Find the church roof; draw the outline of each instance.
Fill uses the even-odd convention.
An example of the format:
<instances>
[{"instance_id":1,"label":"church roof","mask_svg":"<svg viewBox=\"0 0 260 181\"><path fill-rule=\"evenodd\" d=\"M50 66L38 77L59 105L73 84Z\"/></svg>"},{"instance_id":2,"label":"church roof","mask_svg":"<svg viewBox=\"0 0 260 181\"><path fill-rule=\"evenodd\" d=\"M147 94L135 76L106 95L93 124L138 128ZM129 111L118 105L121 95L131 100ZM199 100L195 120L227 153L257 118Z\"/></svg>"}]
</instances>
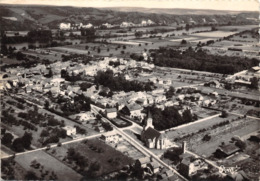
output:
<instances>
[{"instance_id":1,"label":"church roof","mask_svg":"<svg viewBox=\"0 0 260 181\"><path fill-rule=\"evenodd\" d=\"M158 138L160 137L161 133L154 129L150 127L148 129L143 132L145 133L143 133L145 138L147 139L151 139Z\"/></svg>"}]
</instances>

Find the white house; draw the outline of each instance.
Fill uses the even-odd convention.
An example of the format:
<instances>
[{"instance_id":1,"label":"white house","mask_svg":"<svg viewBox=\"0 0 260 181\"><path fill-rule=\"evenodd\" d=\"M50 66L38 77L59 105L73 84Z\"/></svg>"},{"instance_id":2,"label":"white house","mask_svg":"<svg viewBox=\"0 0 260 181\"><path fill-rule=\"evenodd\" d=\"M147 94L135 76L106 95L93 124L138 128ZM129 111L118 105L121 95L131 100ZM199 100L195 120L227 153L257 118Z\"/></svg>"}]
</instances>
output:
<instances>
[{"instance_id":1,"label":"white house","mask_svg":"<svg viewBox=\"0 0 260 181\"><path fill-rule=\"evenodd\" d=\"M105 23L103 24L102 25L108 28L112 28L114 26L108 23Z\"/></svg>"},{"instance_id":2,"label":"white house","mask_svg":"<svg viewBox=\"0 0 260 181\"><path fill-rule=\"evenodd\" d=\"M106 109L106 116L111 119L118 117L117 116L117 109L115 108L110 108Z\"/></svg>"},{"instance_id":3,"label":"white house","mask_svg":"<svg viewBox=\"0 0 260 181\"><path fill-rule=\"evenodd\" d=\"M155 103L159 103L163 101L166 101L167 100L165 95L155 95L154 97L154 101Z\"/></svg>"},{"instance_id":4,"label":"white house","mask_svg":"<svg viewBox=\"0 0 260 181\"><path fill-rule=\"evenodd\" d=\"M86 24L88 25L82 25L82 28L90 28L94 26L90 23Z\"/></svg>"},{"instance_id":5,"label":"white house","mask_svg":"<svg viewBox=\"0 0 260 181\"><path fill-rule=\"evenodd\" d=\"M102 139L106 142L111 142L118 143L118 142L120 139L119 135L117 134L113 131L112 132L108 132L108 133L102 135L101 138Z\"/></svg>"},{"instance_id":6,"label":"white house","mask_svg":"<svg viewBox=\"0 0 260 181\"><path fill-rule=\"evenodd\" d=\"M149 19L147 22L148 25L156 24L154 22Z\"/></svg>"},{"instance_id":7,"label":"white house","mask_svg":"<svg viewBox=\"0 0 260 181\"><path fill-rule=\"evenodd\" d=\"M83 121L87 121L93 119L95 119L96 118L94 114L95 113L93 113L89 111L87 112L78 114L78 116L77 116L79 120L83 122Z\"/></svg>"},{"instance_id":8,"label":"white house","mask_svg":"<svg viewBox=\"0 0 260 181\"><path fill-rule=\"evenodd\" d=\"M69 30L71 28L71 24L69 23L60 23L59 28L62 30Z\"/></svg>"},{"instance_id":9,"label":"white house","mask_svg":"<svg viewBox=\"0 0 260 181\"><path fill-rule=\"evenodd\" d=\"M71 136L76 135L76 128L71 126L66 126L63 128L66 132L67 136Z\"/></svg>"},{"instance_id":10,"label":"white house","mask_svg":"<svg viewBox=\"0 0 260 181\"><path fill-rule=\"evenodd\" d=\"M147 23L144 19L141 23L142 26L146 26L147 24Z\"/></svg>"}]
</instances>

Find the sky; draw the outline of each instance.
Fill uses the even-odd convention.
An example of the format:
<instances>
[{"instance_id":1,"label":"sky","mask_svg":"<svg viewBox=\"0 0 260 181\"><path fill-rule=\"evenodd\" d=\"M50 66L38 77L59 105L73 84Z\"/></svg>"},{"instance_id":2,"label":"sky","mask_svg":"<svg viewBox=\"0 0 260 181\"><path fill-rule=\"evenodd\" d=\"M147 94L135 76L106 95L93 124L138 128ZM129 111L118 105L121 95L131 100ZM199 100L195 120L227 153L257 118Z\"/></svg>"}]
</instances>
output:
<instances>
[{"instance_id":1,"label":"sky","mask_svg":"<svg viewBox=\"0 0 260 181\"><path fill-rule=\"evenodd\" d=\"M0 3L7 4L33 4L52 5L65 6L65 5L81 7L135 7L158 8L177 8L198 9L210 9L223 10L227 10L242 11L240 10L249 11L259 11L259 0L0 0Z\"/></svg>"}]
</instances>

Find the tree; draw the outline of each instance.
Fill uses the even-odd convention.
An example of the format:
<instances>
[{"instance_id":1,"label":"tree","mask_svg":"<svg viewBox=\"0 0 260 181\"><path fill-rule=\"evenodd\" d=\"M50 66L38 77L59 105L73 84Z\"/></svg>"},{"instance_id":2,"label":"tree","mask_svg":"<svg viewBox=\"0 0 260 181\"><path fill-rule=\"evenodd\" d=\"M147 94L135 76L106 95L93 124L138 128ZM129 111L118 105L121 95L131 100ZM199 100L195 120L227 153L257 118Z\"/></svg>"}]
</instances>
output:
<instances>
[{"instance_id":1,"label":"tree","mask_svg":"<svg viewBox=\"0 0 260 181\"><path fill-rule=\"evenodd\" d=\"M12 146L13 148L16 152L20 152L24 151L23 142L22 144L22 139L20 138L16 138L13 142Z\"/></svg>"},{"instance_id":2,"label":"tree","mask_svg":"<svg viewBox=\"0 0 260 181\"><path fill-rule=\"evenodd\" d=\"M47 76L49 78L53 77L53 74L52 69L49 69L49 72Z\"/></svg>"},{"instance_id":3,"label":"tree","mask_svg":"<svg viewBox=\"0 0 260 181\"><path fill-rule=\"evenodd\" d=\"M172 98L173 95L175 95L175 88L171 86L167 92L166 93L166 97L167 99Z\"/></svg>"},{"instance_id":4,"label":"tree","mask_svg":"<svg viewBox=\"0 0 260 181\"><path fill-rule=\"evenodd\" d=\"M191 122L192 120L192 115L190 110L189 109L185 109L187 110L184 110L182 115L183 117L183 121L186 122Z\"/></svg>"},{"instance_id":5,"label":"tree","mask_svg":"<svg viewBox=\"0 0 260 181\"><path fill-rule=\"evenodd\" d=\"M47 137L49 134L49 132L45 129L43 129L40 135L40 137Z\"/></svg>"},{"instance_id":6,"label":"tree","mask_svg":"<svg viewBox=\"0 0 260 181\"><path fill-rule=\"evenodd\" d=\"M135 37L138 38L142 37L143 33L142 31L138 31L136 32L135 33Z\"/></svg>"},{"instance_id":7,"label":"tree","mask_svg":"<svg viewBox=\"0 0 260 181\"><path fill-rule=\"evenodd\" d=\"M190 25L188 24L186 24L185 29L187 32L190 28Z\"/></svg>"},{"instance_id":8,"label":"tree","mask_svg":"<svg viewBox=\"0 0 260 181\"><path fill-rule=\"evenodd\" d=\"M24 60L25 56L25 54L23 54L23 53L19 51L18 53L17 51L16 58L18 60Z\"/></svg>"},{"instance_id":9,"label":"tree","mask_svg":"<svg viewBox=\"0 0 260 181\"><path fill-rule=\"evenodd\" d=\"M61 72L61 78L67 78L68 76L68 74L66 70L64 69L62 69Z\"/></svg>"},{"instance_id":10,"label":"tree","mask_svg":"<svg viewBox=\"0 0 260 181\"><path fill-rule=\"evenodd\" d=\"M246 147L246 143L245 142L241 140L237 140L235 144L235 145L241 149L242 150L244 150Z\"/></svg>"},{"instance_id":11,"label":"tree","mask_svg":"<svg viewBox=\"0 0 260 181\"><path fill-rule=\"evenodd\" d=\"M184 38L181 42L182 46L184 44L187 44L187 42Z\"/></svg>"},{"instance_id":12,"label":"tree","mask_svg":"<svg viewBox=\"0 0 260 181\"><path fill-rule=\"evenodd\" d=\"M28 171L26 174L24 179L27 180L39 180L39 179L33 171Z\"/></svg>"},{"instance_id":13,"label":"tree","mask_svg":"<svg viewBox=\"0 0 260 181\"><path fill-rule=\"evenodd\" d=\"M27 132L26 131L21 139L22 143L24 148L29 149L31 144L32 138L32 134Z\"/></svg>"},{"instance_id":14,"label":"tree","mask_svg":"<svg viewBox=\"0 0 260 181\"><path fill-rule=\"evenodd\" d=\"M8 49L6 45L2 43L1 46L1 52L3 55L7 55L8 53Z\"/></svg>"},{"instance_id":15,"label":"tree","mask_svg":"<svg viewBox=\"0 0 260 181\"><path fill-rule=\"evenodd\" d=\"M87 172L87 175L91 178L95 178L97 176L97 172L101 169L101 166L99 162L96 161L91 163Z\"/></svg>"},{"instance_id":16,"label":"tree","mask_svg":"<svg viewBox=\"0 0 260 181\"><path fill-rule=\"evenodd\" d=\"M6 133L6 129L5 128L1 128L1 135L4 135Z\"/></svg>"},{"instance_id":17,"label":"tree","mask_svg":"<svg viewBox=\"0 0 260 181\"><path fill-rule=\"evenodd\" d=\"M258 89L258 78L256 77L254 77L250 79L251 84L251 88L254 89Z\"/></svg>"},{"instance_id":18,"label":"tree","mask_svg":"<svg viewBox=\"0 0 260 181\"><path fill-rule=\"evenodd\" d=\"M48 109L50 104L48 100L46 100L44 104L44 108L47 109Z\"/></svg>"},{"instance_id":19,"label":"tree","mask_svg":"<svg viewBox=\"0 0 260 181\"><path fill-rule=\"evenodd\" d=\"M211 138L211 136L207 134L201 139L204 141L209 141Z\"/></svg>"},{"instance_id":20,"label":"tree","mask_svg":"<svg viewBox=\"0 0 260 181\"><path fill-rule=\"evenodd\" d=\"M228 115L227 111L224 110L224 112L223 110L220 117L224 118L228 117Z\"/></svg>"},{"instance_id":21,"label":"tree","mask_svg":"<svg viewBox=\"0 0 260 181\"><path fill-rule=\"evenodd\" d=\"M1 140L2 142L2 144L9 146L12 144L12 139L14 138L12 134L10 133L5 133Z\"/></svg>"}]
</instances>

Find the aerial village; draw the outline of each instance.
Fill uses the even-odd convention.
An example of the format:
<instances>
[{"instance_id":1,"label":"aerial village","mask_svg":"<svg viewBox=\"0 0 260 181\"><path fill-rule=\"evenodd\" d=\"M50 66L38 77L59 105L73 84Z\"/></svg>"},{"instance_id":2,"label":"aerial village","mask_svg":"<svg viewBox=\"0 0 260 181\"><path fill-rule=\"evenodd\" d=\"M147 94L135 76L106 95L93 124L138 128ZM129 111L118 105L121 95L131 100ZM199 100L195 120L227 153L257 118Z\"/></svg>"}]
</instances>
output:
<instances>
[{"instance_id":1,"label":"aerial village","mask_svg":"<svg viewBox=\"0 0 260 181\"><path fill-rule=\"evenodd\" d=\"M256 35L255 29L245 30L244 26L234 26L227 29L238 29L230 37L203 45L190 41L192 34L182 34L180 38L171 41L175 46L164 46L171 36L149 37L137 34L129 40L114 39L109 42L97 41L49 47L27 47L15 50L9 49L6 54L1 54L1 155L1 178L7 180L156 180L258 180L260 172L259 160L260 152L260 137L259 122L260 118L259 81L260 76L259 55L227 48L221 51L213 48L215 44L238 41L243 36L243 40L255 43ZM125 32L132 28L141 29L145 27L151 30L162 26L149 19L144 19L138 24L123 22L117 26L107 23L97 26L90 24L60 22L57 31L67 34L80 30L96 29L95 33L101 32L100 27ZM203 58L204 64L185 62L184 59L200 61L198 56ZM225 62L216 64L209 64L216 60ZM217 24L217 20L212 20L211 26ZM191 18L189 23L197 23ZM209 37L204 37L206 43ZM215 32L210 29L208 33ZM226 51L232 59L225 54ZM229 68L231 63L234 68Z\"/></svg>"}]
</instances>

